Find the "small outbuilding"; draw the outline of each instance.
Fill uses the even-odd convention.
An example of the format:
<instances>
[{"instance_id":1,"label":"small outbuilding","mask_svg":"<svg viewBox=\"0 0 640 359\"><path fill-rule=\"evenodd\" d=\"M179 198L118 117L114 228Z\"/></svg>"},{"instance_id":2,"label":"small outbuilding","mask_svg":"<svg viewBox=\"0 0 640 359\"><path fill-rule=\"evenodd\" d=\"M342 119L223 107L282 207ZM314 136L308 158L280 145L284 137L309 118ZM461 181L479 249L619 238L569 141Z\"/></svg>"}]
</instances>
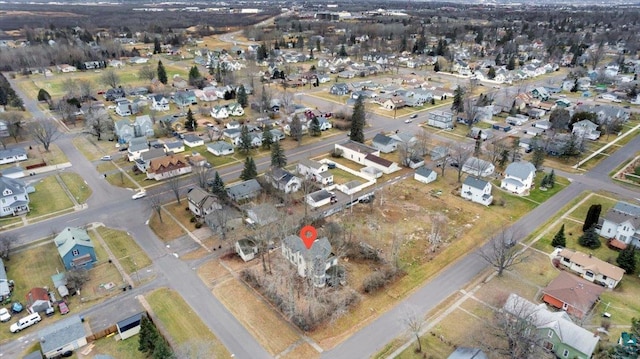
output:
<instances>
[{"instance_id":1,"label":"small outbuilding","mask_svg":"<svg viewBox=\"0 0 640 359\"><path fill-rule=\"evenodd\" d=\"M139 333L140 331L142 317L145 316L145 313L141 312L122 320L117 322L116 325L120 339L123 340L131 337Z\"/></svg>"}]
</instances>

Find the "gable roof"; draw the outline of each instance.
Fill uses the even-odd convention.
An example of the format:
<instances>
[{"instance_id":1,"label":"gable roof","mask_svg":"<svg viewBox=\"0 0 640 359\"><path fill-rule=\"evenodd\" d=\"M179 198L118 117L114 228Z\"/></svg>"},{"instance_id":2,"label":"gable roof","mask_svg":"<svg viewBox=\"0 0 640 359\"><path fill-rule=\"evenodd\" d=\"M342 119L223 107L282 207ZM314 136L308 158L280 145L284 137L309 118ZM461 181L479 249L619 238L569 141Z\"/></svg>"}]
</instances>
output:
<instances>
[{"instance_id":1,"label":"gable roof","mask_svg":"<svg viewBox=\"0 0 640 359\"><path fill-rule=\"evenodd\" d=\"M3 158L16 156L26 156L27 154L26 150L23 148L19 147L17 148L11 148L4 150L0 150L0 158Z\"/></svg>"},{"instance_id":2,"label":"gable roof","mask_svg":"<svg viewBox=\"0 0 640 359\"><path fill-rule=\"evenodd\" d=\"M619 281L621 280L625 272L623 269L601 260L599 258L580 252L576 252L565 248L558 255L562 257L567 258L572 262L581 266L586 270L590 270L596 274L601 274Z\"/></svg>"},{"instance_id":3,"label":"gable roof","mask_svg":"<svg viewBox=\"0 0 640 359\"><path fill-rule=\"evenodd\" d=\"M184 135L184 139L183 137L184 142L188 142L192 143L202 141L204 140L200 137L192 134L191 134Z\"/></svg>"},{"instance_id":4,"label":"gable roof","mask_svg":"<svg viewBox=\"0 0 640 359\"><path fill-rule=\"evenodd\" d=\"M171 154L164 157L155 158L150 161L148 169L148 172L153 173L160 173L168 171L177 168L182 168L190 165L188 163L184 156L175 155Z\"/></svg>"},{"instance_id":5,"label":"gable roof","mask_svg":"<svg viewBox=\"0 0 640 359\"><path fill-rule=\"evenodd\" d=\"M24 184L20 181L8 177L0 176L0 197L6 190L10 191L12 195L25 192L25 188Z\"/></svg>"},{"instance_id":6,"label":"gable roof","mask_svg":"<svg viewBox=\"0 0 640 359\"><path fill-rule=\"evenodd\" d=\"M302 253L305 258L309 259L316 258L327 259L331 254L332 249L330 243L326 237L319 238L314 241L311 248L307 249L305 245L299 236L293 235L289 235L283 240L283 244L293 252L298 252Z\"/></svg>"},{"instance_id":7,"label":"gable roof","mask_svg":"<svg viewBox=\"0 0 640 359\"><path fill-rule=\"evenodd\" d=\"M600 295L605 289L603 286L597 285L572 274L563 271L543 289L543 293L551 296L580 310L585 313L596 303Z\"/></svg>"},{"instance_id":8,"label":"gable roof","mask_svg":"<svg viewBox=\"0 0 640 359\"><path fill-rule=\"evenodd\" d=\"M347 141L339 145L346 148L360 153L364 153L368 154L371 153L378 152L378 150L374 148L361 143L350 140Z\"/></svg>"},{"instance_id":9,"label":"gable roof","mask_svg":"<svg viewBox=\"0 0 640 359\"><path fill-rule=\"evenodd\" d=\"M320 162L304 158L299 161L299 164L301 164L306 167L316 169L321 169L324 164Z\"/></svg>"},{"instance_id":10,"label":"gable roof","mask_svg":"<svg viewBox=\"0 0 640 359\"><path fill-rule=\"evenodd\" d=\"M381 133L377 133L374 137L372 141L375 144L379 144L383 146L385 146L391 144L396 141L394 139L388 136Z\"/></svg>"},{"instance_id":11,"label":"gable roof","mask_svg":"<svg viewBox=\"0 0 640 359\"><path fill-rule=\"evenodd\" d=\"M233 146L225 141L215 141L217 142L207 144L207 147L214 151L219 152L221 152L227 150L233 149Z\"/></svg>"},{"instance_id":12,"label":"gable roof","mask_svg":"<svg viewBox=\"0 0 640 359\"><path fill-rule=\"evenodd\" d=\"M85 338L87 334L81 319L78 314L51 324L44 329L38 332L38 337L39 337L42 350L45 354L60 348L79 339Z\"/></svg>"},{"instance_id":13,"label":"gable roof","mask_svg":"<svg viewBox=\"0 0 640 359\"><path fill-rule=\"evenodd\" d=\"M392 166L393 162L383 158L375 155L371 153L370 153L365 156L365 159L387 168Z\"/></svg>"},{"instance_id":14,"label":"gable roof","mask_svg":"<svg viewBox=\"0 0 640 359\"><path fill-rule=\"evenodd\" d=\"M516 294L512 293L502 308L510 314L529 321L532 325L539 329L544 328L552 329L564 344L566 344L576 349L590 357L599 341L599 337L573 323L570 319L566 312L552 312L548 310L544 304L537 305L521 297Z\"/></svg>"},{"instance_id":15,"label":"gable roof","mask_svg":"<svg viewBox=\"0 0 640 359\"><path fill-rule=\"evenodd\" d=\"M604 219L608 220L615 223L620 224L624 222L629 221L636 230L640 229L640 206L636 206L632 204L625 202L619 201L605 214Z\"/></svg>"},{"instance_id":16,"label":"gable roof","mask_svg":"<svg viewBox=\"0 0 640 359\"><path fill-rule=\"evenodd\" d=\"M436 173L431 169L427 168L423 166L416 168L415 173L417 174L424 177L429 177L432 173Z\"/></svg>"},{"instance_id":17,"label":"gable roof","mask_svg":"<svg viewBox=\"0 0 640 359\"><path fill-rule=\"evenodd\" d=\"M486 181L472 176L467 176L463 184L476 189L482 190L490 183Z\"/></svg>"},{"instance_id":18,"label":"gable roof","mask_svg":"<svg viewBox=\"0 0 640 359\"><path fill-rule=\"evenodd\" d=\"M535 173L535 168L533 164L529 162L525 161L520 161L518 162L513 162L509 164L505 170L505 176L514 177L523 180L527 179L527 178L531 173Z\"/></svg>"},{"instance_id":19,"label":"gable roof","mask_svg":"<svg viewBox=\"0 0 640 359\"><path fill-rule=\"evenodd\" d=\"M55 237L54 242L60 255L60 257L64 257L66 254L77 246L82 246L89 247L93 248L94 246L86 230L81 228L73 227L68 227L64 229Z\"/></svg>"},{"instance_id":20,"label":"gable roof","mask_svg":"<svg viewBox=\"0 0 640 359\"><path fill-rule=\"evenodd\" d=\"M256 179L251 179L228 187L226 190L230 197L235 198L243 198L248 195L262 190L262 188Z\"/></svg>"}]
</instances>

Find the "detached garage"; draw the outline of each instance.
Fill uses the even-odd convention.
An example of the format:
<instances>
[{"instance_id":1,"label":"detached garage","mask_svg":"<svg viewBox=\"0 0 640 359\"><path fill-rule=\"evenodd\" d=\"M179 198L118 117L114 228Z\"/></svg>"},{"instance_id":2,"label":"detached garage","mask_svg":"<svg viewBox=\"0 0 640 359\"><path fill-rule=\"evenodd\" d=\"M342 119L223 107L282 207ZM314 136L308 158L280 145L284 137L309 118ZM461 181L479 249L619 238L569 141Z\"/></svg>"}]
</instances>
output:
<instances>
[{"instance_id":1,"label":"detached garage","mask_svg":"<svg viewBox=\"0 0 640 359\"><path fill-rule=\"evenodd\" d=\"M122 340L126 339L135 335L140 332L141 322L142 316L146 314L143 313L139 313L120 321L116 324L121 341Z\"/></svg>"},{"instance_id":2,"label":"detached garage","mask_svg":"<svg viewBox=\"0 0 640 359\"><path fill-rule=\"evenodd\" d=\"M86 335L86 331L81 319L78 315L61 320L44 329L37 334L40 339L41 348L45 358L54 358L66 352L76 350L87 345Z\"/></svg>"}]
</instances>

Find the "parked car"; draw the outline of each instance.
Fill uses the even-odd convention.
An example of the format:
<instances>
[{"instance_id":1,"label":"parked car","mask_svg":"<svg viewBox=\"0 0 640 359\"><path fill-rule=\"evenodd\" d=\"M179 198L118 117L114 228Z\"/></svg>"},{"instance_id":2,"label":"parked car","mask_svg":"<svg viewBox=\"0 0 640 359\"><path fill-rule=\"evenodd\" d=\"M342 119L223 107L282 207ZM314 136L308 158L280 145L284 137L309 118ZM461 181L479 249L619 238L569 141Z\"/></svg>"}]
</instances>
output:
<instances>
[{"instance_id":1,"label":"parked car","mask_svg":"<svg viewBox=\"0 0 640 359\"><path fill-rule=\"evenodd\" d=\"M109 155L104 155L106 156L102 156L101 159L103 161L111 161L112 159L113 158Z\"/></svg>"},{"instance_id":2,"label":"parked car","mask_svg":"<svg viewBox=\"0 0 640 359\"><path fill-rule=\"evenodd\" d=\"M410 117L410 119L414 119L418 117L418 114L412 114Z\"/></svg>"},{"instance_id":3,"label":"parked car","mask_svg":"<svg viewBox=\"0 0 640 359\"><path fill-rule=\"evenodd\" d=\"M403 122L406 123L407 123L407 124L412 122L413 120L410 118L411 119L407 119Z\"/></svg>"},{"instance_id":4,"label":"parked car","mask_svg":"<svg viewBox=\"0 0 640 359\"><path fill-rule=\"evenodd\" d=\"M336 168L336 164L332 162L328 162L330 163L327 163L328 167L328 169L334 169Z\"/></svg>"},{"instance_id":5,"label":"parked car","mask_svg":"<svg viewBox=\"0 0 640 359\"><path fill-rule=\"evenodd\" d=\"M142 190L142 191L135 193L132 197L133 200L136 200L142 198L146 196L146 191Z\"/></svg>"},{"instance_id":6,"label":"parked car","mask_svg":"<svg viewBox=\"0 0 640 359\"><path fill-rule=\"evenodd\" d=\"M18 321L10 326L10 330L12 333L16 333L33 325L41 321L41 319L40 315L36 312L18 320Z\"/></svg>"},{"instance_id":7,"label":"parked car","mask_svg":"<svg viewBox=\"0 0 640 359\"><path fill-rule=\"evenodd\" d=\"M66 314L70 311L65 301L62 301L58 303L59 310L61 315L65 315Z\"/></svg>"},{"instance_id":8,"label":"parked car","mask_svg":"<svg viewBox=\"0 0 640 359\"><path fill-rule=\"evenodd\" d=\"M13 302L11 309L13 314L22 312L24 308L20 302Z\"/></svg>"},{"instance_id":9,"label":"parked car","mask_svg":"<svg viewBox=\"0 0 640 359\"><path fill-rule=\"evenodd\" d=\"M55 309L54 307L50 307L45 310L45 314L47 317L52 316L55 314Z\"/></svg>"},{"instance_id":10,"label":"parked car","mask_svg":"<svg viewBox=\"0 0 640 359\"><path fill-rule=\"evenodd\" d=\"M0 322L6 322L10 320L11 318L11 314L10 314L8 309L6 308L0 308Z\"/></svg>"}]
</instances>

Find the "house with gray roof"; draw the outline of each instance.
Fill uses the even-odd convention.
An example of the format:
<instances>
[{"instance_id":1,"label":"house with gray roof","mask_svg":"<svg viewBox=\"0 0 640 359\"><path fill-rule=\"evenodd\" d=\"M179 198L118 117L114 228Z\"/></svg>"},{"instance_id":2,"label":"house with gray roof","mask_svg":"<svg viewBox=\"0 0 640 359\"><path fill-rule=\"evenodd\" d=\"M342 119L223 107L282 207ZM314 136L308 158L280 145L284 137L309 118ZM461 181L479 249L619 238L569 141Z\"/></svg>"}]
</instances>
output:
<instances>
[{"instance_id":1,"label":"house with gray roof","mask_svg":"<svg viewBox=\"0 0 640 359\"><path fill-rule=\"evenodd\" d=\"M260 185L256 179L251 179L227 187L226 190L228 197L234 201L239 202L255 198L261 193L262 189Z\"/></svg>"},{"instance_id":2,"label":"house with gray roof","mask_svg":"<svg viewBox=\"0 0 640 359\"><path fill-rule=\"evenodd\" d=\"M640 206L626 202L618 201L603 217L599 234L608 239L616 239L628 245L630 244L640 248Z\"/></svg>"},{"instance_id":3,"label":"house with gray roof","mask_svg":"<svg viewBox=\"0 0 640 359\"><path fill-rule=\"evenodd\" d=\"M217 197L211 194L203 189L199 187L194 187L188 191L187 196L189 210L196 216L205 216L214 211L222 208Z\"/></svg>"},{"instance_id":4,"label":"house with gray roof","mask_svg":"<svg viewBox=\"0 0 640 359\"><path fill-rule=\"evenodd\" d=\"M332 267L337 265L338 258L333 254L331 245L326 237L319 238L314 241L310 249L307 248L298 235L288 235L282 242L282 255L296 268L299 275L304 278L311 277L314 287L325 287L327 277L326 272Z\"/></svg>"},{"instance_id":5,"label":"house with gray roof","mask_svg":"<svg viewBox=\"0 0 640 359\"><path fill-rule=\"evenodd\" d=\"M195 91L188 90L184 90L186 91L179 91L174 94L174 102L178 106L183 107L191 105L196 105L197 103L197 98L194 92Z\"/></svg>"},{"instance_id":6,"label":"house with gray roof","mask_svg":"<svg viewBox=\"0 0 640 359\"><path fill-rule=\"evenodd\" d=\"M140 157L142 153L150 151L150 145L145 137L138 137L129 139L129 145L127 151L128 161L134 161Z\"/></svg>"},{"instance_id":7,"label":"house with gray roof","mask_svg":"<svg viewBox=\"0 0 640 359\"><path fill-rule=\"evenodd\" d=\"M197 136L193 134L188 134L184 135L183 141L185 145L190 147L191 148L200 146L204 145L204 141L201 136Z\"/></svg>"},{"instance_id":8,"label":"house with gray roof","mask_svg":"<svg viewBox=\"0 0 640 359\"><path fill-rule=\"evenodd\" d=\"M120 143L127 143L130 139L135 137L135 133L133 125L129 119L122 119L114 122L115 133Z\"/></svg>"},{"instance_id":9,"label":"house with gray roof","mask_svg":"<svg viewBox=\"0 0 640 359\"><path fill-rule=\"evenodd\" d=\"M146 173L148 167L149 167L151 160L162 157L166 156L164 148L151 148L150 150L142 153L139 158L135 159L135 164L137 168L140 172Z\"/></svg>"},{"instance_id":10,"label":"house with gray roof","mask_svg":"<svg viewBox=\"0 0 640 359\"><path fill-rule=\"evenodd\" d=\"M153 126L153 122L148 114L141 116L137 116L133 124L135 132L135 137L153 137L155 133Z\"/></svg>"},{"instance_id":11,"label":"house with gray roof","mask_svg":"<svg viewBox=\"0 0 640 359\"><path fill-rule=\"evenodd\" d=\"M286 193L291 193L296 192L302 187L302 182L300 178L289 172L281 168L276 167L272 167L269 172L265 176L266 180L275 188Z\"/></svg>"},{"instance_id":12,"label":"house with gray roof","mask_svg":"<svg viewBox=\"0 0 640 359\"><path fill-rule=\"evenodd\" d=\"M20 180L2 176L0 176L0 202L3 204L0 207L0 217L4 217L10 215L15 216L28 213L30 210L29 204L30 200L28 195L29 191L27 186Z\"/></svg>"},{"instance_id":13,"label":"house with gray roof","mask_svg":"<svg viewBox=\"0 0 640 359\"><path fill-rule=\"evenodd\" d=\"M263 226L277 221L279 217L277 209L271 204L267 203L263 203L247 209L247 218L254 224L258 226Z\"/></svg>"},{"instance_id":14,"label":"house with gray roof","mask_svg":"<svg viewBox=\"0 0 640 359\"><path fill-rule=\"evenodd\" d=\"M601 133L598 129L598 125L594 123L589 120L585 119L574 123L572 129L572 133L579 137L584 138L591 140L596 140L600 137Z\"/></svg>"},{"instance_id":15,"label":"house with gray roof","mask_svg":"<svg viewBox=\"0 0 640 359\"><path fill-rule=\"evenodd\" d=\"M504 177L501 182L501 188L513 193L520 195L527 194L533 185L536 170L534 165L532 163L525 161L520 161L518 162L514 162L508 165L504 173Z\"/></svg>"},{"instance_id":16,"label":"house with gray roof","mask_svg":"<svg viewBox=\"0 0 640 359\"><path fill-rule=\"evenodd\" d=\"M2 259L0 257L0 296L4 297L5 296L9 295L11 292L7 275L4 264Z\"/></svg>"},{"instance_id":17,"label":"house with gray roof","mask_svg":"<svg viewBox=\"0 0 640 359\"><path fill-rule=\"evenodd\" d=\"M183 152L185 151L184 142L181 140L176 140L178 141L166 142L164 144L165 152L168 153L178 153Z\"/></svg>"},{"instance_id":18,"label":"house with gray roof","mask_svg":"<svg viewBox=\"0 0 640 359\"><path fill-rule=\"evenodd\" d=\"M437 174L434 170L421 166L416 169L414 173L414 179L425 184L427 184L433 182L437 179Z\"/></svg>"},{"instance_id":19,"label":"house with gray roof","mask_svg":"<svg viewBox=\"0 0 640 359\"><path fill-rule=\"evenodd\" d=\"M86 230L78 227L68 227L64 229L55 237L54 242L65 267L68 270L78 268L91 269L97 260L94 246Z\"/></svg>"},{"instance_id":20,"label":"house with gray roof","mask_svg":"<svg viewBox=\"0 0 640 359\"><path fill-rule=\"evenodd\" d=\"M446 111L430 111L427 116L427 125L442 129L450 129L454 127L454 118L453 113Z\"/></svg>"},{"instance_id":21,"label":"house with gray roof","mask_svg":"<svg viewBox=\"0 0 640 359\"><path fill-rule=\"evenodd\" d=\"M207 144L207 151L215 155L216 156L220 156L229 155L234 153L234 147L229 143L225 141L218 141L211 143Z\"/></svg>"},{"instance_id":22,"label":"house with gray roof","mask_svg":"<svg viewBox=\"0 0 640 359\"><path fill-rule=\"evenodd\" d=\"M301 159L296 166L296 172L301 176L312 181L320 183L324 185L329 185L333 183L333 175L328 169L328 164L308 159Z\"/></svg>"},{"instance_id":23,"label":"house with gray roof","mask_svg":"<svg viewBox=\"0 0 640 359\"><path fill-rule=\"evenodd\" d=\"M333 196L329 191L323 189L318 191L311 193L305 196L305 200L311 207L316 208L323 206L330 203Z\"/></svg>"},{"instance_id":24,"label":"house with gray roof","mask_svg":"<svg viewBox=\"0 0 640 359\"><path fill-rule=\"evenodd\" d=\"M570 358L587 359L591 358L600 338L590 331L579 326L572 322L568 314L563 311L553 312L548 310L545 304L535 304L513 293L509 296L502 309L510 315L524 321L529 324L543 342L543 347L547 348L559 358Z\"/></svg>"},{"instance_id":25,"label":"house with gray roof","mask_svg":"<svg viewBox=\"0 0 640 359\"><path fill-rule=\"evenodd\" d=\"M57 358L62 354L69 351L74 351L87 345L87 333L84 324L79 316L75 315L53 323L37 333L40 340L40 345L45 358Z\"/></svg>"},{"instance_id":26,"label":"house with gray roof","mask_svg":"<svg viewBox=\"0 0 640 359\"><path fill-rule=\"evenodd\" d=\"M488 206L492 203L493 199L492 194L491 196L492 187L490 182L471 176L468 176L462 184L461 195L462 198L470 200L473 202L481 204Z\"/></svg>"},{"instance_id":27,"label":"house with gray roof","mask_svg":"<svg viewBox=\"0 0 640 359\"><path fill-rule=\"evenodd\" d=\"M495 170L495 166L491 162L483 160L479 158L475 157L471 157L466 160L462 167L462 171L473 176L477 176L484 177L490 176Z\"/></svg>"},{"instance_id":28,"label":"house with gray roof","mask_svg":"<svg viewBox=\"0 0 640 359\"><path fill-rule=\"evenodd\" d=\"M332 85L329 91L330 94L336 95L340 96L348 94L350 91L348 85L344 83L337 83L333 85Z\"/></svg>"},{"instance_id":29,"label":"house with gray roof","mask_svg":"<svg viewBox=\"0 0 640 359\"><path fill-rule=\"evenodd\" d=\"M381 133L377 133L374 137L372 141L372 147L378 150L383 153L389 153L393 152L397 150L397 141L394 139L386 135Z\"/></svg>"},{"instance_id":30,"label":"house with gray roof","mask_svg":"<svg viewBox=\"0 0 640 359\"><path fill-rule=\"evenodd\" d=\"M28 159L27 153L24 148L19 147L17 148L13 148L2 150L0 150L0 164L14 163L15 162L24 161Z\"/></svg>"}]
</instances>

